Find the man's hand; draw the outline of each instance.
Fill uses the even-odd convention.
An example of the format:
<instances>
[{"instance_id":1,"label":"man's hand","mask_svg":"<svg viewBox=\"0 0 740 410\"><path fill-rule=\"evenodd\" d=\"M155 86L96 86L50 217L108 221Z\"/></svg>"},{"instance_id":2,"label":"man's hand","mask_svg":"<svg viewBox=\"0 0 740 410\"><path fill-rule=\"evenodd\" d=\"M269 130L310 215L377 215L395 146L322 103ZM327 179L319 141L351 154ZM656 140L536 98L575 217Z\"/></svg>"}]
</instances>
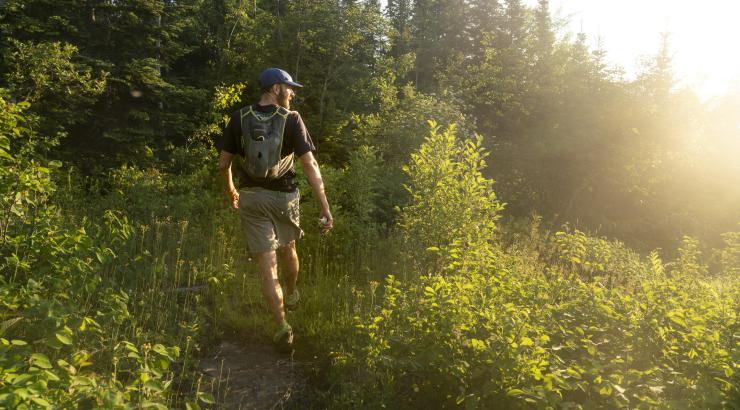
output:
<instances>
[{"instance_id":1,"label":"man's hand","mask_svg":"<svg viewBox=\"0 0 740 410\"><path fill-rule=\"evenodd\" d=\"M232 209L237 210L239 209L239 199L240 197L238 192L235 188L228 194L230 198L230 204Z\"/></svg>"},{"instance_id":2,"label":"man's hand","mask_svg":"<svg viewBox=\"0 0 740 410\"><path fill-rule=\"evenodd\" d=\"M322 234L326 233L333 228L333 219L329 210L326 210L321 212L321 217L319 221L319 227Z\"/></svg>"}]
</instances>

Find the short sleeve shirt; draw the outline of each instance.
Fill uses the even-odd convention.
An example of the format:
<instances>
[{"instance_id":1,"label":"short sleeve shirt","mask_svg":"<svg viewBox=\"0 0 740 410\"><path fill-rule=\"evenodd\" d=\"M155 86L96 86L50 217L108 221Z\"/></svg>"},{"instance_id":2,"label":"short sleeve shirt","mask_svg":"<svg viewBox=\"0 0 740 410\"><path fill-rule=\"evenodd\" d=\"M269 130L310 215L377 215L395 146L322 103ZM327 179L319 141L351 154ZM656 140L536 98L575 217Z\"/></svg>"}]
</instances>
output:
<instances>
[{"instance_id":1,"label":"short sleeve shirt","mask_svg":"<svg viewBox=\"0 0 740 410\"><path fill-rule=\"evenodd\" d=\"M295 111L290 111L285 124L281 154L283 158L294 152L295 157L300 157L310 151L315 151L315 147L303 121L299 113ZM238 185L240 188L247 187L260 187L276 191L293 192L297 189L295 166L293 164L288 171L280 178L268 181L254 181L239 167L234 167L239 181ZM221 151L225 151L235 155L239 155L244 158L245 154L242 144L242 136L240 110L234 112L227 125L222 136L216 143L216 148ZM262 106L255 103L251 109L263 113L273 113L279 108L275 105Z\"/></svg>"}]
</instances>

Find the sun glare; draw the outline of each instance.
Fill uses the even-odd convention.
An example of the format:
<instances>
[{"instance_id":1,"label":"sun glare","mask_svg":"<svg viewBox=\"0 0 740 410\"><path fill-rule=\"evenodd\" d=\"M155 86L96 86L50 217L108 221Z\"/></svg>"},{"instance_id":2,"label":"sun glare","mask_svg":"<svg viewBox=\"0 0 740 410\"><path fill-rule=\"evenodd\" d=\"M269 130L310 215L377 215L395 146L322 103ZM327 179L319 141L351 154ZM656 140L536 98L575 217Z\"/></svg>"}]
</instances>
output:
<instances>
[{"instance_id":1,"label":"sun glare","mask_svg":"<svg viewBox=\"0 0 740 410\"><path fill-rule=\"evenodd\" d=\"M551 0L550 9L556 17L568 21L566 27L569 32L584 32L588 37L590 46L601 44L606 51L609 61L624 68L628 78L634 77L640 70L640 59L656 54L660 40L660 33L668 32L673 58L673 69L680 86L690 86L704 100L724 94L732 87L740 87L740 55L737 51L737 41L740 37L740 25L735 21L740 14L740 2L720 0L706 0L699 7L696 2L657 0L647 2L636 0L613 1L609 0ZM528 0L527 4L536 6L537 0Z\"/></svg>"}]
</instances>

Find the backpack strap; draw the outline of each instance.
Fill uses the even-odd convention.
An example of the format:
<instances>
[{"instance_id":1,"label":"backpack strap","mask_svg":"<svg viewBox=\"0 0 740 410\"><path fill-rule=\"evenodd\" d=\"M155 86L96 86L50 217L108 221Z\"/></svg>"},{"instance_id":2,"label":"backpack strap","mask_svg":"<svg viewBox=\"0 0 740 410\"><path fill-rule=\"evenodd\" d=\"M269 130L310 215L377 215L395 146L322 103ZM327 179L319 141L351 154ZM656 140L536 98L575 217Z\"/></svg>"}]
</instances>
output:
<instances>
[{"instance_id":1,"label":"backpack strap","mask_svg":"<svg viewBox=\"0 0 740 410\"><path fill-rule=\"evenodd\" d=\"M250 105L247 107L243 107L240 111L240 123L242 123L243 125L244 117L250 114L252 114L252 106Z\"/></svg>"},{"instance_id":2,"label":"backpack strap","mask_svg":"<svg viewBox=\"0 0 740 410\"><path fill-rule=\"evenodd\" d=\"M284 118L287 118L291 111L290 111L285 108L281 106L278 106L278 110L277 108L276 113L277 114Z\"/></svg>"}]
</instances>

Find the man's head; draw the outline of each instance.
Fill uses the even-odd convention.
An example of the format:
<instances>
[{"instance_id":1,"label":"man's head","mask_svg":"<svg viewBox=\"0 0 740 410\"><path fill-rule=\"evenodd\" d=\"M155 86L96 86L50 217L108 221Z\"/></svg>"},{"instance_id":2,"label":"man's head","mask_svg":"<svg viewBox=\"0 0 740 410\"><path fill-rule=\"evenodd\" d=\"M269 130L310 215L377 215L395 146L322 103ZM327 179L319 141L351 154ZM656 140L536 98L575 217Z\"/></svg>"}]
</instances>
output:
<instances>
[{"instance_id":1,"label":"man's head","mask_svg":"<svg viewBox=\"0 0 740 410\"><path fill-rule=\"evenodd\" d=\"M295 94L294 89L303 87L302 85L293 81L291 76L286 71L276 68L269 68L262 72L259 78L259 82L263 93L275 98L278 104L289 110L290 108L290 101Z\"/></svg>"}]
</instances>

